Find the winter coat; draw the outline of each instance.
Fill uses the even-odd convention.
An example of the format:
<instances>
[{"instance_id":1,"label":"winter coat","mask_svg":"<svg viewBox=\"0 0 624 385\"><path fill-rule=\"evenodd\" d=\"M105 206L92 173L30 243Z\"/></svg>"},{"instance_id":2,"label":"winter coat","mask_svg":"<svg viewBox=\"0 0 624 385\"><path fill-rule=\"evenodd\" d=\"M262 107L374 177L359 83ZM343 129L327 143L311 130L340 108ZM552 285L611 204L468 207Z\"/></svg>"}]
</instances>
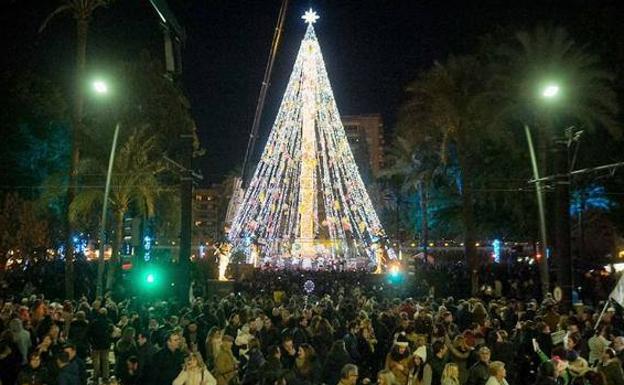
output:
<instances>
[{"instance_id":1,"label":"winter coat","mask_svg":"<svg viewBox=\"0 0 624 385\"><path fill-rule=\"evenodd\" d=\"M213 375L206 369L202 368L201 370L194 370L192 371L182 370L172 383L172 385L216 385L217 382Z\"/></svg>"},{"instance_id":2,"label":"winter coat","mask_svg":"<svg viewBox=\"0 0 624 385\"><path fill-rule=\"evenodd\" d=\"M604 375L606 381L606 385L624 385L624 375L621 363L617 358L609 359L606 363L601 364L597 366L598 371Z\"/></svg>"},{"instance_id":3,"label":"winter coat","mask_svg":"<svg viewBox=\"0 0 624 385\"><path fill-rule=\"evenodd\" d=\"M89 326L88 333L89 341L91 345L94 350L106 350L110 349L112 341L113 324L111 322L105 315L98 314Z\"/></svg>"},{"instance_id":4,"label":"winter coat","mask_svg":"<svg viewBox=\"0 0 624 385\"><path fill-rule=\"evenodd\" d=\"M392 357L390 352L386 357L385 365L385 369L391 370L395 377L395 383L398 385L406 385L409 377L409 373L411 369L414 365L414 361L411 355L408 355L404 358L396 362ZM402 369L398 366L402 366Z\"/></svg>"},{"instance_id":5,"label":"winter coat","mask_svg":"<svg viewBox=\"0 0 624 385\"><path fill-rule=\"evenodd\" d=\"M18 376L16 385L22 385L26 384L31 385L47 385L51 384L49 372L47 368L42 365L40 365L37 369L27 366L20 372Z\"/></svg>"},{"instance_id":6,"label":"winter coat","mask_svg":"<svg viewBox=\"0 0 624 385\"><path fill-rule=\"evenodd\" d=\"M152 381L148 382L152 385L171 385L173 381L178 375L184 363L184 355L180 350L172 351L167 347L165 347L154 354L150 368L147 368L148 372L151 377Z\"/></svg>"},{"instance_id":7,"label":"winter coat","mask_svg":"<svg viewBox=\"0 0 624 385\"><path fill-rule=\"evenodd\" d=\"M76 344L76 348L78 356L85 359L88 354L88 350L89 342L88 338L89 324L87 321L81 320L75 320L70 323L68 338L71 341Z\"/></svg>"},{"instance_id":8,"label":"winter coat","mask_svg":"<svg viewBox=\"0 0 624 385\"><path fill-rule=\"evenodd\" d=\"M232 379L238 375L238 369L237 367L238 363L231 351L221 348L215 359L215 364L214 373L217 380L217 385L228 385Z\"/></svg>"},{"instance_id":9,"label":"winter coat","mask_svg":"<svg viewBox=\"0 0 624 385\"><path fill-rule=\"evenodd\" d=\"M31 337L29 332L23 329L22 322L20 319L16 318L9 321L9 328L13 337L13 340L16 345L17 346L22 358L22 364L25 364L27 362L27 358L28 352L32 344L31 341Z\"/></svg>"},{"instance_id":10,"label":"winter coat","mask_svg":"<svg viewBox=\"0 0 624 385\"><path fill-rule=\"evenodd\" d=\"M470 385L485 385L489 378L490 377L488 365L482 361L479 361L470 368L469 373L467 384Z\"/></svg>"}]
</instances>

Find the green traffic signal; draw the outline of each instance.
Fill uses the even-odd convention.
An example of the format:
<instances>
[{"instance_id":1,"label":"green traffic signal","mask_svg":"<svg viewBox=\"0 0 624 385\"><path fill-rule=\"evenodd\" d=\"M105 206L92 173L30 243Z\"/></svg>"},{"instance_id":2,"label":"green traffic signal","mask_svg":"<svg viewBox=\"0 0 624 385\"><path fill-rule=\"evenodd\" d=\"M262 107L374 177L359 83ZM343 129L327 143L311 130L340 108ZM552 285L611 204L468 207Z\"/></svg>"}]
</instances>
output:
<instances>
[{"instance_id":1,"label":"green traffic signal","mask_svg":"<svg viewBox=\"0 0 624 385\"><path fill-rule=\"evenodd\" d=\"M149 284L151 284L155 282L155 278L153 274L152 273L148 273L146 277L146 282Z\"/></svg>"}]
</instances>

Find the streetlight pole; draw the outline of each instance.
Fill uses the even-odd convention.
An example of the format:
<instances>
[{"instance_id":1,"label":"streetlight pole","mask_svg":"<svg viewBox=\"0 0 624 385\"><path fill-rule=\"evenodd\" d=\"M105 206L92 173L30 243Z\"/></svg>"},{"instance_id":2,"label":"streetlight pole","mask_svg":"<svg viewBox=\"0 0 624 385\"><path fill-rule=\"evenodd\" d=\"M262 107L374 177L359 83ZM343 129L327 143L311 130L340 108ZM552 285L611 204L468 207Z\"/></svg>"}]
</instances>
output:
<instances>
[{"instance_id":1,"label":"streetlight pole","mask_svg":"<svg viewBox=\"0 0 624 385\"><path fill-rule=\"evenodd\" d=\"M106 180L103 202L102 209L100 233L99 240L100 238L100 249L98 259L97 284L97 296L102 298L103 292L103 277L105 264L104 261L104 257L106 246L106 224L107 212L110 189L110 185L116 150L116 146L120 127L120 123L118 122L115 127L109 161Z\"/></svg>"},{"instance_id":2,"label":"streetlight pole","mask_svg":"<svg viewBox=\"0 0 624 385\"><path fill-rule=\"evenodd\" d=\"M98 259L97 279L96 288L96 293L97 297L103 297L103 280L105 264L106 236L106 231L108 204L110 191L110 186L118 138L120 126L120 122L116 122L109 159L103 201L99 237L100 243ZM108 84L101 80L95 80L92 85L95 92L99 95L107 95L109 91Z\"/></svg>"},{"instance_id":3,"label":"streetlight pole","mask_svg":"<svg viewBox=\"0 0 624 385\"><path fill-rule=\"evenodd\" d=\"M548 253L547 233L545 211L542 184L539 178L539 170L538 166L531 134L529 126L525 124L524 127L530 154L534 179L536 180L535 185L538 209L540 229L541 245L540 251L541 257L538 261L538 265L540 274L542 296L549 292L549 277L547 253Z\"/></svg>"}]
</instances>

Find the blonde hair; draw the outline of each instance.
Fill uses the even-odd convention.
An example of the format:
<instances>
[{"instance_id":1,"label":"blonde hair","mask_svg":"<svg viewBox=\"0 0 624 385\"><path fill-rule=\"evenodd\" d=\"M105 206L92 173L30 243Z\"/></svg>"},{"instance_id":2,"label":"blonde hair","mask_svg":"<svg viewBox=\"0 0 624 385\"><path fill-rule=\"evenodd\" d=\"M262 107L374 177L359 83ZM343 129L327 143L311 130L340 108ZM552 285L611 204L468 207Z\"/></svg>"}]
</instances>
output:
<instances>
[{"instance_id":1,"label":"blonde hair","mask_svg":"<svg viewBox=\"0 0 624 385\"><path fill-rule=\"evenodd\" d=\"M446 364L443 370L441 378L442 380L447 379L451 379L458 383L459 379L459 368L457 364L451 362Z\"/></svg>"},{"instance_id":2,"label":"blonde hair","mask_svg":"<svg viewBox=\"0 0 624 385\"><path fill-rule=\"evenodd\" d=\"M379 377L383 378L383 382L388 385L395 385L396 383L396 379L394 374L391 370L387 369L382 369L384 370L379 371L377 375L378 379Z\"/></svg>"},{"instance_id":3,"label":"blonde hair","mask_svg":"<svg viewBox=\"0 0 624 385\"><path fill-rule=\"evenodd\" d=\"M188 364L192 358L196 358L195 359L197 363L197 368L201 370L205 369L206 367L202 357L200 353L198 352L190 352L188 356L185 359L185 364Z\"/></svg>"},{"instance_id":4,"label":"blonde hair","mask_svg":"<svg viewBox=\"0 0 624 385\"><path fill-rule=\"evenodd\" d=\"M499 361L492 361L489 365L489 369L490 375L495 376L496 376L500 369L504 368L505 366L505 364L503 362Z\"/></svg>"}]
</instances>

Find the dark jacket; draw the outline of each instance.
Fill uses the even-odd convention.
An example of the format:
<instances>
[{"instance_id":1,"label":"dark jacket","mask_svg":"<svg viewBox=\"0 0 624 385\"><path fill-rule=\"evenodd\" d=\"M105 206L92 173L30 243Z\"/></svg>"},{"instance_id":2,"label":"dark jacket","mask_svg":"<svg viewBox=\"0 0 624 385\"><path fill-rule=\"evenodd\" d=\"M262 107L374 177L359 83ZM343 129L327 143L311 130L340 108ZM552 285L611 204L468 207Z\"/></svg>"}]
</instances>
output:
<instances>
[{"instance_id":1,"label":"dark jacket","mask_svg":"<svg viewBox=\"0 0 624 385\"><path fill-rule=\"evenodd\" d=\"M246 365L242 382L243 385L250 385L259 383L261 379L261 372L262 368L265 364L265 360L263 355L259 348L253 348L249 353L249 358Z\"/></svg>"},{"instance_id":2,"label":"dark jacket","mask_svg":"<svg viewBox=\"0 0 624 385\"><path fill-rule=\"evenodd\" d=\"M489 372L489 366L482 361L479 361L473 365L470 369L468 378L467 385L485 385L490 375Z\"/></svg>"},{"instance_id":3,"label":"dark jacket","mask_svg":"<svg viewBox=\"0 0 624 385\"><path fill-rule=\"evenodd\" d=\"M151 380L149 383L153 385L171 385L174 380L182 369L184 361L184 354L179 350L173 352L166 346L159 351L153 356L151 368L147 368L151 376Z\"/></svg>"},{"instance_id":4,"label":"dark jacket","mask_svg":"<svg viewBox=\"0 0 624 385\"><path fill-rule=\"evenodd\" d=\"M88 354L89 339L88 338L89 324L87 321L75 320L71 322L68 335L69 340L76 344L76 348L78 356L82 358L86 358Z\"/></svg>"},{"instance_id":5,"label":"dark jacket","mask_svg":"<svg viewBox=\"0 0 624 385\"><path fill-rule=\"evenodd\" d=\"M45 384L47 385L51 384L50 379L49 373L46 367L42 365L35 369L29 366L24 367L18 376L16 385L21 385L28 384L31 385L41 385Z\"/></svg>"},{"instance_id":6,"label":"dark jacket","mask_svg":"<svg viewBox=\"0 0 624 385\"><path fill-rule=\"evenodd\" d=\"M343 367L345 365L353 362L349 354L345 352L331 352L327 355L323 369L323 375L322 379L324 383L329 384L337 384L340 380L340 374Z\"/></svg>"},{"instance_id":7,"label":"dark jacket","mask_svg":"<svg viewBox=\"0 0 624 385\"><path fill-rule=\"evenodd\" d=\"M262 384L270 384L272 385L282 372L283 370L281 362L277 357L273 356L267 359L262 366L261 371Z\"/></svg>"},{"instance_id":8,"label":"dark jacket","mask_svg":"<svg viewBox=\"0 0 624 385\"><path fill-rule=\"evenodd\" d=\"M624 385L624 375L621 363L617 358L613 358L606 363L606 365L602 364L598 365L598 371L604 375L607 385Z\"/></svg>"},{"instance_id":9,"label":"dark jacket","mask_svg":"<svg viewBox=\"0 0 624 385\"><path fill-rule=\"evenodd\" d=\"M94 320L90 323L88 331L89 342L94 350L106 350L110 348L112 341L112 337L113 325L109 319L105 316L101 314L97 314Z\"/></svg>"},{"instance_id":10,"label":"dark jacket","mask_svg":"<svg viewBox=\"0 0 624 385\"><path fill-rule=\"evenodd\" d=\"M81 385L80 382L79 368L76 362L71 362L64 367L59 369L57 380L57 385Z\"/></svg>"}]
</instances>

